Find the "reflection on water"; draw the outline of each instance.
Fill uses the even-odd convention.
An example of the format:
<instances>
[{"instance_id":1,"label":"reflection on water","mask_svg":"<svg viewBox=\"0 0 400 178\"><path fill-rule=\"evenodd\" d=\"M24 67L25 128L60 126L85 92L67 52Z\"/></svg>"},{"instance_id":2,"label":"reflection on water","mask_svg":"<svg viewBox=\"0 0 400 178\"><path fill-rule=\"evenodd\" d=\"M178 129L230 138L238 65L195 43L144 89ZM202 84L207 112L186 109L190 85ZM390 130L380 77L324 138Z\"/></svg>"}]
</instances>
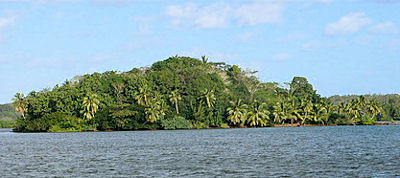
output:
<instances>
[{"instance_id":1,"label":"reflection on water","mask_svg":"<svg viewBox=\"0 0 400 178\"><path fill-rule=\"evenodd\" d=\"M350 177L393 177L400 176L400 126L339 126L337 127L271 128L247 129L186 130L171 131L102 132L92 133L42 133L0 134L0 171L3 176L19 177L24 176L70 176L74 177L107 176L127 177L136 176L165 176L178 177L187 176L204 177L225 176L264 177L268 176L333 177L345 176Z\"/></svg>"}]
</instances>

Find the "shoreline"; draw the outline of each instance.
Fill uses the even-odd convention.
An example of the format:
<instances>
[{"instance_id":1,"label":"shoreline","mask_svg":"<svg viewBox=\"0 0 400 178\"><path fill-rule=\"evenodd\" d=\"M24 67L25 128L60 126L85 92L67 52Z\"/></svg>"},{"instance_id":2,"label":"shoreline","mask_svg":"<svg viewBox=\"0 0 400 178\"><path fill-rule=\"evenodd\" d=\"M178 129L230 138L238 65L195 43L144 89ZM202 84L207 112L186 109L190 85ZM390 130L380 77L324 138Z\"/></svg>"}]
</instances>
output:
<instances>
[{"instance_id":1,"label":"shoreline","mask_svg":"<svg viewBox=\"0 0 400 178\"><path fill-rule=\"evenodd\" d=\"M297 123L295 124L283 124L275 125L264 127L213 127L201 128L181 129L172 129L175 130L198 130L219 129L231 129L252 128L271 128L278 127L276 128L283 127L316 127L337 126L372 126L393 125L400 125L400 123L376 123L372 125L362 125L342 124L330 124L326 125L316 124L309 124L301 125ZM18 133L68 133L89 132L115 132L136 131L160 131L164 130L165 131L169 131L166 129L142 129L122 130L112 130L92 131L75 131L77 132L71 131L67 131L47 132L21 132L13 131L13 128L6 128L8 129L12 129L11 132Z\"/></svg>"}]
</instances>

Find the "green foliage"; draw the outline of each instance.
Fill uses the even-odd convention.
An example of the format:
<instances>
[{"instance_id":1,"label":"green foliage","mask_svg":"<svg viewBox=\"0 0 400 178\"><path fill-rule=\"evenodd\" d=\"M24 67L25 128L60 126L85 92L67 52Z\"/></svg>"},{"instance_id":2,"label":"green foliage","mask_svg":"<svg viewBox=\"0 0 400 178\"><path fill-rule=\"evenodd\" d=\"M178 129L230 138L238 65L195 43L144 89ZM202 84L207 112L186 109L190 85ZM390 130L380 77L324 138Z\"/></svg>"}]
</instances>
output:
<instances>
[{"instance_id":1,"label":"green foliage","mask_svg":"<svg viewBox=\"0 0 400 178\"><path fill-rule=\"evenodd\" d=\"M1 105L0 106L0 128L10 128L14 127L14 125L18 117L20 117L20 114L17 113L11 104L3 104Z\"/></svg>"},{"instance_id":2,"label":"green foliage","mask_svg":"<svg viewBox=\"0 0 400 178\"><path fill-rule=\"evenodd\" d=\"M181 116L174 116L173 118L169 119L165 119L161 120L161 124L162 128L168 130L183 129L187 129L191 128L191 123L183 117Z\"/></svg>"},{"instance_id":3,"label":"green foliage","mask_svg":"<svg viewBox=\"0 0 400 178\"><path fill-rule=\"evenodd\" d=\"M374 125L376 122L376 118L370 115L365 115L363 116L362 116L360 120L360 124L365 125Z\"/></svg>"},{"instance_id":4,"label":"green foliage","mask_svg":"<svg viewBox=\"0 0 400 178\"><path fill-rule=\"evenodd\" d=\"M174 56L165 60L157 62L150 67L136 68L126 72L111 71L77 76L55 87L29 93L26 97L22 94L17 93L13 101L14 109L3 110L0 104L0 126L4 127L12 125L8 118L17 118L14 127L16 131L29 132L37 131L44 132L105 130L163 129L205 128L235 126L262 127L278 124L290 123L303 125L308 124L372 124L376 120L385 120L400 119L400 99L399 95L355 97L343 98L335 96L329 99L319 96L305 77L295 77L286 87L282 87L277 83L264 83L255 76L256 71L244 70L238 66L212 62L204 56L200 59L186 57Z\"/></svg>"}]
</instances>

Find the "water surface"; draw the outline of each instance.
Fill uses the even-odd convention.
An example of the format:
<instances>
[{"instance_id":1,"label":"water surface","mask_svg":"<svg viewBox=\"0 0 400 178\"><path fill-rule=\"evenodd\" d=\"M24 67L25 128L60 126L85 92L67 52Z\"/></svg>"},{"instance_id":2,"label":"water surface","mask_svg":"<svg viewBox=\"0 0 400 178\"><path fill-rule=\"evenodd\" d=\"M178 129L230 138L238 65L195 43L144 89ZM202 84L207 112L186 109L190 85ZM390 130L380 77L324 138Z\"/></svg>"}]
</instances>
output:
<instances>
[{"instance_id":1,"label":"water surface","mask_svg":"<svg viewBox=\"0 0 400 178\"><path fill-rule=\"evenodd\" d=\"M188 130L168 131L99 132L75 133L11 133L7 131L0 131L0 175L12 177L30 176L34 177L49 176L91 177L96 176L102 177L107 176L129 177L136 176L165 176L174 177L178 176L209 177L219 176L236 177L246 177L253 176L260 177L273 176L280 177L284 176L307 177L393 177L400 176L400 126L339 126L335 127L269 128L243 129Z\"/></svg>"}]
</instances>

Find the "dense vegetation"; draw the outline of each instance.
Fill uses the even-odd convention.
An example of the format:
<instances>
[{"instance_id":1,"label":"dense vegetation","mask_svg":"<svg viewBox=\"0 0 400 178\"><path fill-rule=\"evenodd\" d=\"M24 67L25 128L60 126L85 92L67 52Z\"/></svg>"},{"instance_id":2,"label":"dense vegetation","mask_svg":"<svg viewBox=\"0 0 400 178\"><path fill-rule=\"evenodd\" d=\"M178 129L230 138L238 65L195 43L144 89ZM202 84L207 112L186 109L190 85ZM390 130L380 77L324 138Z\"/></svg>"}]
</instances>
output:
<instances>
[{"instance_id":1,"label":"dense vegetation","mask_svg":"<svg viewBox=\"0 0 400 178\"><path fill-rule=\"evenodd\" d=\"M14 124L18 116L14 109L11 105L12 104L0 104L0 128L10 128L14 127Z\"/></svg>"},{"instance_id":2,"label":"dense vegetation","mask_svg":"<svg viewBox=\"0 0 400 178\"><path fill-rule=\"evenodd\" d=\"M368 100L373 100L380 104L382 106L381 115L381 120L388 120L386 121L393 120L400 120L400 95L396 94L390 94L386 95L362 95ZM358 98L360 96L355 95L341 96L336 95L329 98L333 103L337 105L341 103L348 103Z\"/></svg>"},{"instance_id":3,"label":"dense vegetation","mask_svg":"<svg viewBox=\"0 0 400 178\"><path fill-rule=\"evenodd\" d=\"M353 99L346 99L338 105L334 96L330 99L320 96L306 78L296 77L283 88L276 83L263 83L254 76L255 71L244 70L235 65L209 62L207 58L198 59L175 56L162 61L154 63L151 67L136 68L124 73L113 71L102 73L96 73L76 77L52 88L37 92L33 91L26 96L16 93L13 104L21 116L17 121L15 131L71 131L108 130L161 129L175 129L225 127L260 127L291 123L296 125L313 124L374 124L377 119L385 118L389 120L398 117L394 115L385 115L386 107L384 108L373 98L360 96Z\"/></svg>"}]
</instances>

